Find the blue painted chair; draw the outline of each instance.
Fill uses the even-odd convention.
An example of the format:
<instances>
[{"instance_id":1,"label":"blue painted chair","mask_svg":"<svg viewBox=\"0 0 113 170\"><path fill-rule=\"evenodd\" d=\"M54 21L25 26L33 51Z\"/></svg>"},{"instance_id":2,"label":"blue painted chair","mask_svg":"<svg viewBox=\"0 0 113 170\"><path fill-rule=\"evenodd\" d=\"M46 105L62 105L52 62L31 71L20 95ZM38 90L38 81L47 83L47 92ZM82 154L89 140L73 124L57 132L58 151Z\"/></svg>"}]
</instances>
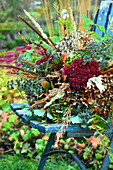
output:
<instances>
[{"instance_id":1,"label":"blue painted chair","mask_svg":"<svg viewBox=\"0 0 113 170\"><path fill-rule=\"evenodd\" d=\"M42 156L41 160L39 164L38 170L43 170L45 164L48 156L52 154L59 153L65 153L71 155L72 157L78 164L82 170L87 170L83 164L79 159L78 157L73 154L67 151L61 150L56 150L50 151L51 149L52 144L54 144L54 140L56 133L60 130L61 126L61 124L47 123L43 124L40 122L33 120L36 118L32 116L31 117L25 116L23 115L29 110L21 110L21 106L25 105L27 108L28 106L27 102L22 104L12 104L10 105L12 110L16 113L17 116L23 120L23 122L27 124L31 127L37 129L41 132L46 133L50 133L50 136L48 142L44 151L42 155ZM80 137L93 135L94 131L95 130L89 130L89 128L88 127L83 129L78 125L68 125L67 129L65 126L65 132L71 133L69 135L73 134L74 132L74 137ZM110 141L111 139L110 147L113 148L113 131L112 126L113 125L109 124L110 128L109 130L104 132L105 134L109 135ZM106 154L105 159L103 163L103 165L102 170L106 170L109 165L110 162L108 154Z\"/></svg>"},{"instance_id":2,"label":"blue painted chair","mask_svg":"<svg viewBox=\"0 0 113 170\"><path fill-rule=\"evenodd\" d=\"M113 1L109 0L105 1L102 1L99 9L98 10L94 20L94 23L100 26L104 26L108 35L111 36L113 36ZM100 38L101 37L105 34L101 32L100 32L98 28L95 26L94 25L91 29L91 31L93 31L99 34Z\"/></svg>"},{"instance_id":3,"label":"blue painted chair","mask_svg":"<svg viewBox=\"0 0 113 170\"><path fill-rule=\"evenodd\" d=\"M21 110L21 106L24 105L28 108L28 104L26 103L24 104L11 104L11 108L17 115L17 116L23 120L23 122L34 128L39 130L41 132L46 133L50 133L50 136L47 144L42 156L41 160L39 164L38 170L43 170L47 157L52 154L59 153L65 153L71 155L72 157L78 164L82 170L86 170L85 166L82 163L74 154L68 152L63 150L59 150L51 151L51 147L54 142L54 140L56 133L60 130L61 126L60 124L47 124L47 122L44 126L41 122L34 121L35 117L33 116L30 117L24 116L24 113L28 111L27 110L23 112L23 110ZM107 35L113 36L113 3L112 3L109 1L102 1L100 7L100 8L97 12L94 22L100 26L100 25L105 27L106 31L109 34ZM65 132L67 132L71 135L75 134L73 135L76 137L89 136L93 135L94 131L95 130L89 130L89 128L88 127L84 129L82 128L78 125L70 125L66 128L65 126ZM111 148L113 148L113 131L112 126L113 125L109 124L110 128L109 130L104 132L106 134L108 134L111 142L110 145ZM102 170L107 170L108 167L110 162L108 154L106 154L102 167ZM97 32L101 38L103 35L103 33L99 31L97 27L94 26L90 29L93 31ZM113 153L113 150L112 151Z\"/></svg>"}]
</instances>

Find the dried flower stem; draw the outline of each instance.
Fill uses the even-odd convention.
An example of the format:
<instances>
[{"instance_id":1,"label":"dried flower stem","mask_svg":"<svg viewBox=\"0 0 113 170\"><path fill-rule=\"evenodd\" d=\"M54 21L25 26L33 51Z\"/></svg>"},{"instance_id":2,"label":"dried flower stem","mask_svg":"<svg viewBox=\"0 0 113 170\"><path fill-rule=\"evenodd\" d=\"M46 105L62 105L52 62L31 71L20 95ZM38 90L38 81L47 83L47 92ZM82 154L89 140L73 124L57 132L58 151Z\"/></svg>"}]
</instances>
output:
<instances>
[{"instance_id":1,"label":"dried flower stem","mask_svg":"<svg viewBox=\"0 0 113 170\"><path fill-rule=\"evenodd\" d=\"M18 33L22 39L22 40L28 44L30 43L19 33Z\"/></svg>"},{"instance_id":2,"label":"dried flower stem","mask_svg":"<svg viewBox=\"0 0 113 170\"><path fill-rule=\"evenodd\" d=\"M44 33L42 28L40 26L29 13L25 10L24 11L25 13L33 23L36 27L37 29L46 40L54 46L55 46L54 42L50 40L50 37L49 39L45 33Z\"/></svg>"},{"instance_id":3,"label":"dried flower stem","mask_svg":"<svg viewBox=\"0 0 113 170\"><path fill-rule=\"evenodd\" d=\"M80 48L79 40L78 40L76 27L76 23L75 23L72 11L71 6L70 9L70 15L73 27L74 31L75 40L76 42L77 48Z\"/></svg>"},{"instance_id":4,"label":"dried flower stem","mask_svg":"<svg viewBox=\"0 0 113 170\"><path fill-rule=\"evenodd\" d=\"M22 76L20 76L20 73L16 72L12 73L14 75L19 75L20 77L24 76L26 78L34 79L35 78L36 80L37 76L33 76L29 74L25 73L21 73Z\"/></svg>"},{"instance_id":5,"label":"dried flower stem","mask_svg":"<svg viewBox=\"0 0 113 170\"><path fill-rule=\"evenodd\" d=\"M52 45L47 41L48 40L44 38L39 32L40 31L38 31L30 24L23 18L19 15L18 17L23 21L34 31L44 40L47 44Z\"/></svg>"},{"instance_id":6,"label":"dried flower stem","mask_svg":"<svg viewBox=\"0 0 113 170\"><path fill-rule=\"evenodd\" d=\"M102 73L102 75L105 74L110 73L111 74L112 73L113 75L113 68L111 68L107 70Z\"/></svg>"},{"instance_id":7,"label":"dried flower stem","mask_svg":"<svg viewBox=\"0 0 113 170\"><path fill-rule=\"evenodd\" d=\"M59 140L63 132L64 130L65 132L65 125L67 129L68 125L71 121L71 106L73 105L70 105L68 109L67 107L64 112L62 121L62 125L59 131L56 142L55 143L56 148L58 145ZM70 108L70 109L69 110L69 108Z\"/></svg>"}]
</instances>

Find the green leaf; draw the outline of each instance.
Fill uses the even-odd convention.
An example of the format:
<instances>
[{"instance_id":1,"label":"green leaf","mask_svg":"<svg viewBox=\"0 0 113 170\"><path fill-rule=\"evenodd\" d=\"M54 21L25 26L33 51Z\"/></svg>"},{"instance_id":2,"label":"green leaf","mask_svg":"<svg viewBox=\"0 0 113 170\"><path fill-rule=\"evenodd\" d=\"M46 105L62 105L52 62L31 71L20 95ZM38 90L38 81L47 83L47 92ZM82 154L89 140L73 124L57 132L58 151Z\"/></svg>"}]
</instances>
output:
<instances>
[{"instance_id":1,"label":"green leaf","mask_svg":"<svg viewBox=\"0 0 113 170\"><path fill-rule=\"evenodd\" d=\"M63 21L61 20L56 20L55 22L62 24L63 24Z\"/></svg>"},{"instance_id":2,"label":"green leaf","mask_svg":"<svg viewBox=\"0 0 113 170\"><path fill-rule=\"evenodd\" d=\"M36 136L40 135L40 133L37 129L31 128L31 130L32 134Z\"/></svg>"},{"instance_id":3,"label":"green leaf","mask_svg":"<svg viewBox=\"0 0 113 170\"><path fill-rule=\"evenodd\" d=\"M5 122L2 124L2 128L10 129L12 125L12 123L10 122Z\"/></svg>"},{"instance_id":4,"label":"green leaf","mask_svg":"<svg viewBox=\"0 0 113 170\"><path fill-rule=\"evenodd\" d=\"M45 113L46 112L39 109L35 109L37 110L34 110L34 115L41 117L43 117Z\"/></svg>"},{"instance_id":5,"label":"green leaf","mask_svg":"<svg viewBox=\"0 0 113 170\"><path fill-rule=\"evenodd\" d=\"M61 36L54 36L50 38L54 43L58 42L62 39L64 38Z\"/></svg>"},{"instance_id":6,"label":"green leaf","mask_svg":"<svg viewBox=\"0 0 113 170\"><path fill-rule=\"evenodd\" d=\"M103 154L97 153L95 154L96 158L97 159L101 159L105 156Z\"/></svg>"},{"instance_id":7,"label":"green leaf","mask_svg":"<svg viewBox=\"0 0 113 170\"><path fill-rule=\"evenodd\" d=\"M0 106L6 105L6 102L3 100L0 101Z\"/></svg>"},{"instance_id":8,"label":"green leaf","mask_svg":"<svg viewBox=\"0 0 113 170\"><path fill-rule=\"evenodd\" d=\"M85 15L83 14L81 14L81 16L84 21L86 25L94 25L94 22L89 18Z\"/></svg>"},{"instance_id":9,"label":"green leaf","mask_svg":"<svg viewBox=\"0 0 113 170\"><path fill-rule=\"evenodd\" d=\"M76 116L71 118L71 122L74 124L83 122L82 121L82 120L78 115Z\"/></svg>"},{"instance_id":10,"label":"green leaf","mask_svg":"<svg viewBox=\"0 0 113 170\"><path fill-rule=\"evenodd\" d=\"M49 119L53 119L53 116L49 113L47 111L47 116Z\"/></svg>"},{"instance_id":11,"label":"green leaf","mask_svg":"<svg viewBox=\"0 0 113 170\"><path fill-rule=\"evenodd\" d=\"M54 86L51 80L51 88L54 89Z\"/></svg>"},{"instance_id":12,"label":"green leaf","mask_svg":"<svg viewBox=\"0 0 113 170\"><path fill-rule=\"evenodd\" d=\"M10 109L10 104L6 104L2 106L2 110L6 112L8 112Z\"/></svg>"},{"instance_id":13,"label":"green leaf","mask_svg":"<svg viewBox=\"0 0 113 170\"><path fill-rule=\"evenodd\" d=\"M99 33L94 32L92 35L93 39L94 37L96 41L101 41L101 37L97 34Z\"/></svg>"},{"instance_id":14,"label":"green leaf","mask_svg":"<svg viewBox=\"0 0 113 170\"><path fill-rule=\"evenodd\" d=\"M24 141L27 141L29 138L28 134L24 134L22 138L23 138Z\"/></svg>"},{"instance_id":15,"label":"green leaf","mask_svg":"<svg viewBox=\"0 0 113 170\"><path fill-rule=\"evenodd\" d=\"M49 89L50 87L50 83L47 81L43 80L42 79L41 84L44 89Z\"/></svg>"},{"instance_id":16,"label":"green leaf","mask_svg":"<svg viewBox=\"0 0 113 170\"><path fill-rule=\"evenodd\" d=\"M94 24L98 27L99 31L100 31L104 33L104 35L106 31L104 26L100 26L96 24Z\"/></svg>"},{"instance_id":17,"label":"green leaf","mask_svg":"<svg viewBox=\"0 0 113 170\"><path fill-rule=\"evenodd\" d=\"M24 149L24 147L21 151L21 153L27 153L27 149Z\"/></svg>"},{"instance_id":18,"label":"green leaf","mask_svg":"<svg viewBox=\"0 0 113 170\"><path fill-rule=\"evenodd\" d=\"M72 22L68 20L65 20L64 22L64 26L65 24L68 28L69 27L72 25Z\"/></svg>"},{"instance_id":19,"label":"green leaf","mask_svg":"<svg viewBox=\"0 0 113 170\"><path fill-rule=\"evenodd\" d=\"M16 119L16 116L15 115L11 115L10 117L9 115L8 121L14 123Z\"/></svg>"},{"instance_id":20,"label":"green leaf","mask_svg":"<svg viewBox=\"0 0 113 170\"><path fill-rule=\"evenodd\" d=\"M16 141L16 139L17 141L20 134L20 132L16 131L18 132L13 132L11 135L11 136L13 139L14 140Z\"/></svg>"}]
</instances>

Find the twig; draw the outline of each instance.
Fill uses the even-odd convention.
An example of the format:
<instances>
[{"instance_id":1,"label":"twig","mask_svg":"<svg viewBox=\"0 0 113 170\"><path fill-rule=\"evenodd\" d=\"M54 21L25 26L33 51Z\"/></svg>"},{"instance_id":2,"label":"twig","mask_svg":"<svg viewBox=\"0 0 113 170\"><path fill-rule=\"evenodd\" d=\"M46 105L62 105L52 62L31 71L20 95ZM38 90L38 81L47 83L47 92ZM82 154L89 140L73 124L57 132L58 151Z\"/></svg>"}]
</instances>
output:
<instances>
[{"instance_id":1,"label":"twig","mask_svg":"<svg viewBox=\"0 0 113 170\"><path fill-rule=\"evenodd\" d=\"M19 33L18 32L19 36L23 39L22 40L28 44L30 43Z\"/></svg>"},{"instance_id":2,"label":"twig","mask_svg":"<svg viewBox=\"0 0 113 170\"><path fill-rule=\"evenodd\" d=\"M9 65L5 64L1 64L3 65L0 65L0 67L9 67L21 70L25 72L26 72L37 75L38 74L32 71L21 68L17 66Z\"/></svg>"},{"instance_id":3,"label":"twig","mask_svg":"<svg viewBox=\"0 0 113 170\"><path fill-rule=\"evenodd\" d=\"M52 45L47 41L48 40L44 38L36 29L23 18L19 15L18 17L23 21L34 31L44 40L47 44Z\"/></svg>"},{"instance_id":4,"label":"twig","mask_svg":"<svg viewBox=\"0 0 113 170\"><path fill-rule=\"evenodd\" d=\"M34 65L26 61L22 60L21 61L21 62L31 66L34 68L36 68Z\"/></svg>"},{"instance_id":5,"label":"twig","mask_svg":"<svg viewBox=\"0 0 113 170\"><path fill-rule=\"evenodd\" d=\"M36 45L40 47L45 50L48 50L40 44L35 42L31 40L31 43Z\"/></svg>"},{"instance_id":6,"label":"twig","mask_svg":"<svg viewBox=\"0 0 113 170\"><path fill-rule=\"evenodd\" d=\"M55 45L55 44L48 36L49 41L53 44L54 47Z\"/></svg>"}]
</instances>

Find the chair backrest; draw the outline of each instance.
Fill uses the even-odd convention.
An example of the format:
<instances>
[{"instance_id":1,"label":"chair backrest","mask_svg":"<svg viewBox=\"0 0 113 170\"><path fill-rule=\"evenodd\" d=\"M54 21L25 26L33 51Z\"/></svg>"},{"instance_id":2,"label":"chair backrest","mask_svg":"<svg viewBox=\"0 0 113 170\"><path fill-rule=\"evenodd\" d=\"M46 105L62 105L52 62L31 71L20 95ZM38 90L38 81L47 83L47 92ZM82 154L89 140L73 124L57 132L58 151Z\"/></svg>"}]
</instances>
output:
<instances>
[{"instance_id":1,"label":"chair backrest","mask_svg":"<svg viewBox=\"0 0 113 170\"><path fill-rule=\"evenodd\" d=\"M104 26L108 35L111 36L113 36L113 1L109 1L110 0L106 1L102 1L100 6L99 10L98 10L94 20L94 23L100 26ZM101 32L100 32L98 28L94 26L93 26L91 30L99 34L100 38L101 37L105 34Z\"/></svg>"}]
</instances>

